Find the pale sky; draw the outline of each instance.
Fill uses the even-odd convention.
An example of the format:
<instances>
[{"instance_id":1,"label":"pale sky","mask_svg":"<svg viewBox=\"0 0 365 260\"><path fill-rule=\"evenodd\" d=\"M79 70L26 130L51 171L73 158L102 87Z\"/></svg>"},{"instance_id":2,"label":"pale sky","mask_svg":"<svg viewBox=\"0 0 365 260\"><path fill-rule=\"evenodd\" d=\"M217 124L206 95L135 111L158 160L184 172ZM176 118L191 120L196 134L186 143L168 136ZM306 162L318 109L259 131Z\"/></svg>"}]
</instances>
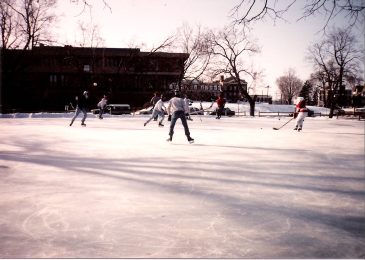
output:
<instances>
[{"instance_id":1,"label":"pale sky","mask_svg":"<svg viewBox=\"0 0 365 260\"><path fill-rule=\"evenodd\" d=\"M199 25L211 29L220 29L229 24L233 21L229 16L231 9L239 0L109 0L104 0L110 5L111 9L105 8L102 0L93 0L92 17L87 9L81 16L82 8L81 2L77 5L77 0L59 0L57 12L60 16L57 28L58 38L61 43L73 45L82 38L78 29L79 20L89 24L97 25L100 31L99 35L103 38L105 47L123 48L140 45L144 43L146 47L142 51L159 45L165 38L176 33L177 28L187 23L192 27ZM259 46L261 46L261 53L253 60L254 66L263 70L265 77L255 85L256 94L267 93L266 86L270 86L269 93L275 98L278 94L275 80L291 68L295 69L299 78L305 81L312 71L311 65L305 60L306 53L309 46L323 37L321 30L324 24L324 17L313 17L297 22L295 18L299 18L301 13L300 4L296 4L285 17L289 22L280 21L275 24L269 19L256 25L252 35L257 38ZM359 40L364 46L364 37L359 33ZM340 16L337 20L340 24L343 20ZM251 81L247 76L246 80L250 83Z\"/></svg>"}]
</instances>

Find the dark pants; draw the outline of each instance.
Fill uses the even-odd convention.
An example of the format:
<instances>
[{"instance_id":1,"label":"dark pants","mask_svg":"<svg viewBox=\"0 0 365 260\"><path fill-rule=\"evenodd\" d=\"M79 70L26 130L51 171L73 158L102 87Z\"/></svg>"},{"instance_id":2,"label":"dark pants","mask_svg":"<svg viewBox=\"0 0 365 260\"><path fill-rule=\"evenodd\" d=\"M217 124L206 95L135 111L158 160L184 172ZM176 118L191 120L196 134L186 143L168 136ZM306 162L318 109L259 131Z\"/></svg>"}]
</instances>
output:
<instances>
[{"instance_id":1,"label":"dark pants","mask_svg":"<svg viewBox=\"0 0 365 260\"><path fill-rule=\"evenodd\" d=\"M77 105L75 114L71 121L70 125L72 125L77 116L82 112L83 113L83 117L81 121L81 122L83 125L86 119L87 115L87 113L86 108L79 108Z\"/></svg>"},{"instance_id":2,"label":"dark pants","mask_svg":"<svg viewBox=\"0 0 365 260\"><path fill-rule=\"evenodd\" d=\"M102 118L103 113L104 114L106 106L102 107L99 107L99 118Z\"/></svg>"},{"instance_id":3,"label":"dark pants","mask_svg":"<svg viewBox=\"0 0 365 260\"><path fill-rule=\"evenodd\" d=\"M180 118L185 131L185 135L188 137L190 137L190 134L186 118L185 113L184 111L175 111L172 115L170 126L169 136L170 135L172 137L174 133L174 129L177 119Z\"/></svg>"},{"instance_id":4,"label":"dark pants","mask_svg":"<svg viewBox=\"0 0 365 260\"><path fill-rule=\"evenodd\" d=\"M218 107L217 112L217 118L220 118L222 116L224 107Z\"/></svg>"}]
</instances>

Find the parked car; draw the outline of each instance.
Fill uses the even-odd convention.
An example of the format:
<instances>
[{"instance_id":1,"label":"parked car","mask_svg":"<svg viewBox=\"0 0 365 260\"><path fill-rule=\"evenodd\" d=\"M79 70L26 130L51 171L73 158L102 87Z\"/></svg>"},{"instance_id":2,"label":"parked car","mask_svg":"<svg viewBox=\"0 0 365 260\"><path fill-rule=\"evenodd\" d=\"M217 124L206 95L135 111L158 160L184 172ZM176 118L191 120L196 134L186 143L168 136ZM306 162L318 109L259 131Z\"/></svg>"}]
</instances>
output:
<instances>
[{"instance_id":1,"label":"parked car","mask_svg":"<svg viewBox=\"0 0 365 260\"><path fill-rule=\"evenodd\" d=\"M365 113L365 107L361 108L355 108L355 113Z\"/></svg>"},{"instance_id":2,"label":"parked car","mask_svg":"<svg viewBox=\"0 0 365 260\"><path fill-rule=\"evenodd\" d=\"M131 114L131 109L129 104L108 104L105 109L105 113L108 114L116 115L127 114ZM98 107L97 109L93 109L90 111L94 114L99 114L100 109Z\"/></svg>"},{"instance_id":3,"label":"parked car","mask_svg":"<svg viewBox=\"0 0 365 260\"><path fill-rule=\"evenodd\" d=\"M222 115L229 116L233 116L235 115L235 111L233 111L229 108L227 107L223 109L223 111ZM210 115L215 115L217 114L217 110L210 112Z\"/></svg>"},{"instance_id":4,"label":"parked car","mask_svg":"<svg viewBox=\"0 0 365 260\"><path fill-rule=\"evenodd\" d=\"M354 112L354 115L359 117L359 121L361 118L365 118L365 107L361 108L356 108Z\"/></svg>"},{"instance_id":5,"label":"parked car","mask_svg":"<svg viewBox=\"0 0 365 260\"><path fill-rule=\"evenodd\" d=\"M343 108L337 107L334 109L334 115L345 115L346 114L345 110L341 109Z\"/></svg>"},{"instance_id":6,"label":"parked car","mask_svg":"<svg viewBox=\"0 0 365 260\"><path fill-rule=\"evenodd\" d=\"M108 109L110 114L120 115L121 114L131 114L131 108L129 104L109 104L108 106L107 104L107 109Z\"/></svg>"}]
</instances>

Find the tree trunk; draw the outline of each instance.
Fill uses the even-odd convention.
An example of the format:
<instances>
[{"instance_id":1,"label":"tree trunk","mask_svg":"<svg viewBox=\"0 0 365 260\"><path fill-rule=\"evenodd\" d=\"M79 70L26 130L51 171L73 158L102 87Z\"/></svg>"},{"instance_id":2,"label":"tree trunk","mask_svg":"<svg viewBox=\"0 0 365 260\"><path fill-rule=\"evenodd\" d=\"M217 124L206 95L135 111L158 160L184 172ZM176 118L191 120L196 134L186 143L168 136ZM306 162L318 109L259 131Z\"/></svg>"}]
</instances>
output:
<instances>
[{"instance_id":1,"label":"tree trunk","mask_svg":"<svg viewBox=\"0 0 365 260\"><path fill-rule=\"evenodd\" d=\"M332 118L334 115L334 110L336 106L335 91L330 90L327 97L329 104L330 111L329 114L329 118Z\"/></svg>"},{"instance_id":2,"label":"tree trunk","mask_svg":"<svg viewBox=\"0 0 365 260\"><path fill-rule=\"evenodd\" d=\"M335 102L332 102L330 107L329 118L332 118L334 114L335 104Z\"/></svg>"},{"instance_id":3,"label":"tree trunk","mask_svg":"<svg viewBox=\"0 0 365 260\"><path fill-rule=\"evenodd\" d=\"M248 99L250 106L250 116L253 116L254 118L255 114L255 99L250 98Z\"/></svg>"},{"instance_id":4,"label":"tree trunk","mask_svg":"<svg viewBox=\"0 0 365 260\"><path fill-rule=\"evenodd\" d=\"M253 99L248 93L245 89L241 84L240 82L238 83L242 94L248 101L250 105L250 116L255 116L255 100L256 98Z\"/></svg>"}]
</instances>

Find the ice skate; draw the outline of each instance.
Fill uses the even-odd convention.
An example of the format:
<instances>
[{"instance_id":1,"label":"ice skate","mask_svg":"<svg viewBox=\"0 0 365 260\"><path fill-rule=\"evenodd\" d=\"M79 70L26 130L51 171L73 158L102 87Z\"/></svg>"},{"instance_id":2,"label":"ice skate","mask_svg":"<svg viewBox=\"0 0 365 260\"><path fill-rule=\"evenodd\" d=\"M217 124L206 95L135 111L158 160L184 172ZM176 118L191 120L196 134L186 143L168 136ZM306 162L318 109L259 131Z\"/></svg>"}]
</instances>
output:
<instances>
[{"instance_id":1,"label":"ice skate","mask_svg":"<svg viewBox=\"0 0 365 260\"><path fill-rule=\"evenodd\" d=\"M172 142L172 136L171 136L167 139L165 140L168 142Z\"/></svg>"},{"instance_id":2,"label":"ice skate","mask_svg":"<svg viewBox=\"0 0 365 260\"><path fill-rule=\"evenodd\" d=\"M298 126L294 126L296 127L292 130L298 130Z\"/></svg>"},{"instance_id":3,"label":"ice skate","mask_svg":"<svg viewBox=\"0 0 365 260\"><path fill-rule=\"evenodd\" d=\"M300 127L297 129L298 131L299 132L303 129Z\"/></svg>"},{"instance_id":4,"label":"ice skate","mask_svg":"<svg viewBox=\"0 0 365 260\"><path fill-rule=\"evenodd\" d=\"M161 123L159 123L158 125L159 127L163 127L165 126Z\"/></svg>"},{"instance_id":5,"label":"ice skate","mask_svg":"<svg viewBox=\"0 0 365 260\"><path fill-rule=\"evenodd\" d=\"M188 135L187 139L189 142L190 143L194 143L194 139L189 136Z\"/></svg>"},{"instance_id":6,"label":"ice skate","mask_svg":"<svg viewBox=\"0 0 365 260\"><path fill-rule=\"evenodd\" d=\"M85 123L81 123L81 126L86 127L86 124Z\"/></svg>"}]
</instances>

